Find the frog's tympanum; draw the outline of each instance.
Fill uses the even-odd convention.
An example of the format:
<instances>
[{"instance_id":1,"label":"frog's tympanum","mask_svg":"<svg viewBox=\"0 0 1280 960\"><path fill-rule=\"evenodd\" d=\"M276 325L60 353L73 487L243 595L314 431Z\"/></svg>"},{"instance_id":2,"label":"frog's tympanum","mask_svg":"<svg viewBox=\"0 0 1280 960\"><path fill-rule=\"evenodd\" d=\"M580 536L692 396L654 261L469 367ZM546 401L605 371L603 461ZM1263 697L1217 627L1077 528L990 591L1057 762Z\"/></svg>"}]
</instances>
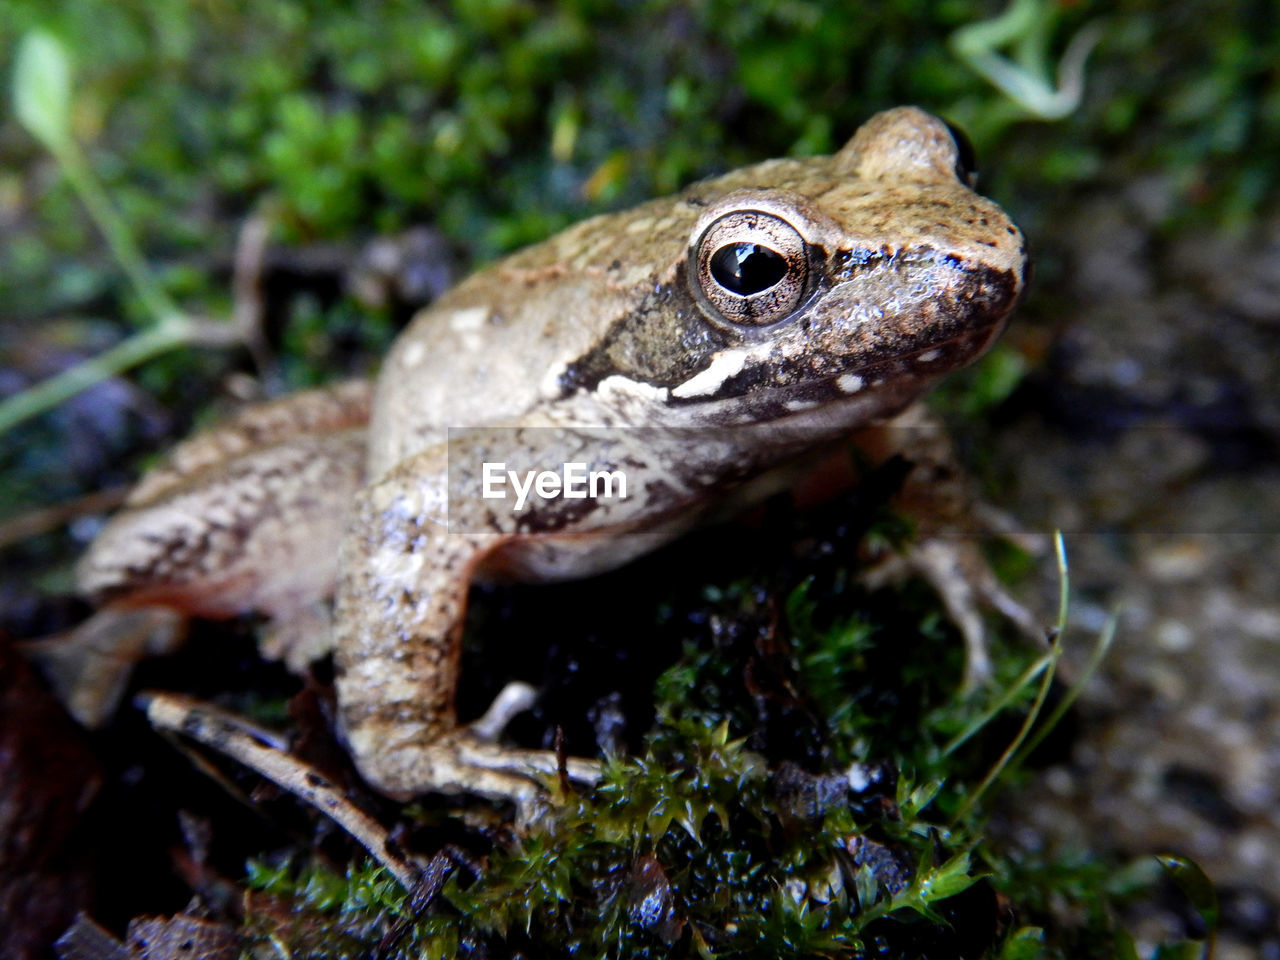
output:
<instances>
[{"instance_id":1,"label":"frog's tympanum","mask_svg":"<svg viewBox=\"0 0 1280 960\"><path fill-rule=\"evenodd\" d=\"M348 384L249 409L230 424L183 444L142 483L86 556L79 574L85 591L116 604L173 606L208 617L257 610L324 639L315 612L329 595L337 597L332 626L342 733L366 780L391 797L438 790L527 797L530 770L556 770L554 755L499 748L487 726L458 726L453 704L468 587L477 578L565 579L607 570L677 535L726 503L760 499L795 461L857 428L894 418L944 374L977 358L998 335L1022 290L1026 260L1022 235L996 205L971 191L965 153L944 123L915 108L899 108L873 116L835 155L763 162L621 213L596 217L479 272L416 317L390 352L375 386ZM570 499L534 489L521 509L477 492L484 463L554 469L568 458L626 475L627 495ZM583 762L568 771L589 780L593 765Z\"/></svg>"}]
</instances>

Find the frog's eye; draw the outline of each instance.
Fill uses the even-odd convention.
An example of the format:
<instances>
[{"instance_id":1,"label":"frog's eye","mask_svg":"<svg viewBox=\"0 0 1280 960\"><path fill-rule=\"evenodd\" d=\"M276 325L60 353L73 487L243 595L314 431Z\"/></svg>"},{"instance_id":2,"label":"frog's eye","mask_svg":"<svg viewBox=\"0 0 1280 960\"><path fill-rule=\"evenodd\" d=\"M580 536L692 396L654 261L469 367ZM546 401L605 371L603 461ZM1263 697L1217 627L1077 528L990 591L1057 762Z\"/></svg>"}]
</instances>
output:
<instances>
[{"instance_id":1,"label":"frog's eye","mask_svg":"<svg viewBox=\"0 0 1280 960\"><path fill-rule=\"evenodd\" d=\"M697 287L707 302L728 322L757 326L771 324L787 317L801 304L808 286L809 268L809 247L796 229L778 216L758 210L743 210L726 214L710 224L691 249L691 264Z\"/></svg>"},{"instance_id":2,"label":"frog's eye","mask_svg":"<svg viewBox=\"0 0 1280 960\"><path fill-rule=\"evenodd\" d=\"M957 178L972 189L976 187L978 176L976 151L964 130L943 119L944 124L947 128L956 147L956 161L955 170Z\"/></svg>"}]
</instances>

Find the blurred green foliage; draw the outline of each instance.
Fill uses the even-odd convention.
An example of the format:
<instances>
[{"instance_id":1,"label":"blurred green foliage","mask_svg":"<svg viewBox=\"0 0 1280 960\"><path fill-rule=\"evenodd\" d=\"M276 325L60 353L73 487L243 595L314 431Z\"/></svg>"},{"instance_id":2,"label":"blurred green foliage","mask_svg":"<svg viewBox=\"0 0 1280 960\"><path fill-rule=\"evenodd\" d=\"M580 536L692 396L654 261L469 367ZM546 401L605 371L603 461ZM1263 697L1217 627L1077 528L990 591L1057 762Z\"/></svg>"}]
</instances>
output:
<instances>
[{"instance_id":1,"label":"blurred green foliage","mask_svg":"<svg viewBox=\"0 0 1280 960\"><path fill-rule=\"evenodd\" d=\"M81 78L73 125L122 210L158 257L226 242L229 229L266 197L276 201L291 241L344 237L355 231L389 231L421 219L438 224L480 260L539 238L592 210L672 190L694 177L778 153L827 151L873 109L903 99L941 106L982 94L981 82L952 64L942 45L948 30L976 14L967 4L948 4L932 19L907 5L865 8L854 18L843 4L630 3L566 2L551 7L515 0L447 4L141 3L78 2L62 4L9 0L0 47L4 66L22 29L41 24L57 32L75 52ZM59 287L51 260L94 245L59 184L10 181L14 201L32 206L32 232L48 244L50 256L5 255L0 268L26 303L56 303L75 294ZM0 145L19 168L39 158L8 121L0 130Z\"/></svg>"}]
</instances>

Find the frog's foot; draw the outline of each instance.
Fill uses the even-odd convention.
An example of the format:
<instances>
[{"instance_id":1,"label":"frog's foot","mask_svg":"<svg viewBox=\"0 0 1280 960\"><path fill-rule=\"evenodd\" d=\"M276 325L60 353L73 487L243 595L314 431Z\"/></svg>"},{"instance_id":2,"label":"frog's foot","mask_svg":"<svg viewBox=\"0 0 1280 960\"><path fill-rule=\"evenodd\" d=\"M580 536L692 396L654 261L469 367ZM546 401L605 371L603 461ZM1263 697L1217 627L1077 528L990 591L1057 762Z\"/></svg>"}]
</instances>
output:
<instances>
[{"instance_id":1,"label":"frog's foot","mask_svg":"<svg viewBox=\"0 0 1280 960\"><path fill-rule=\"evenodd\" d=\"M1032 614L1007 591L994 575L975 541L966 539L934 539L919 541L908 550L907 561L937 591L950 618L964 638L967 658L962 691L968 693L991 680L993 671L981 609L985 607L995 611L1015 625L1020 633L1038 645L1043 645L1047 638L1045 630Z\"/></svg>"},{"instance_id":2,"label":"frog's foot","mask_svg":"<svg viewBox=\"0 0 1280 960\"><path fill-rule=\"evenodd\" d=\"M522 775L536 774L544 778L549 776L564 777L571 781L588 785L596 784L602 776L602 766L599 761L563 756L554 751L526 750L503 747L496 742L504 729L516 715L530 708L537 700L538 690L523 681L511 681L501 690L482 717L470 724L465 730L473 743L467 754L470 761L487 769L503 770Z\"/></svg>"},{"instance_id":3,"label":"frog's foot","mask_svg":"<svg viewBox=\"0 0 1280 960\"><path fill-rule=\"evenodd\" d=\"M985 607L1014 623L1019 633L1042 646L1047 634L1037 618L1011 596L993 574L981 549L981 542L994 534L1038 555L1043 552L1043 545L1018 532L1014 523L978 501L939 419L921 404L914 405L886 424L861 432L859 444L878 463L898 455L910 466L893 501L898 510L920 523L917 538L904 553L880 559L863 579L872 588L913 575L922 577L937 591L948 615L962 635L967 649L963 689L967 693L990 681L993 671L982 614Z\"/></svg>"},{"instance_id":4,"label":"frog's foot","mask_svg":"<svg viewBox=\"0 0 1280 960\"><path fill-rule=\"evenodd\" d=\"M586 785L596 784L603 773L599 761L563 756L554 751L521 749L501 745L496 741L512 718L534 704L538 691L524 682L513 682L505 686L482 717L465 727L429 733L410 726L393 733L384 730L376 744L352 743L352 752L364 778L381 793L404 800L423 793L468 794L515 803L518 822L524 826L536 820L547 808L548 782L569 781Z\"/></svg>"},{"instance_id":5,"label":"frog's foot","mask_svg":"<svg viewBox=\"0 0 1280 960\"><path fill-rule=\"evenodd\" d=\"M906 574L915 574L927 581L938 594L949 618L960 632L965 644L966 659L962 690L968 693L991 681L993 670L983 615L984 608L992 610L1013 624L1020 634L1040 647L1048 640L1045 628L1029 610L1013 597L994 575L976 540L968 538L926 537L910 546L904 554L887 563L878 565L865 580L873 588Z\"/></svg>"},{"instance_id":6,"label":"frog's foot","mask_svg":"<svg viewBox=\"0 0 1280 960\"><path fill-rule=\"evenodd\" d=\"M67 711L81 724L91 729L98 728L113 716L126 689L135 664L144 658L172 653L182 644L186 633L186 618L178 611L165 607L130 607L107 606L66 633L24 643L21 649L38 667Z\"/></svg>"},{"instance_id":7,"label":"frog's foot","mask_svg":"<svg viewBox=\"0 0 1280 960\"><path fill-rule=\"evenodd\" d=\"M548 783L560 778L586 785L597 783L603 773L600 762L561 756L553 751L519 749L504 746L479 737L471 728L460 728L440 734L425 742L418 738L384 744L377 752L356 763L363 776L378 792L405 801L423 793L466 794L515 803L517 823L524 827L538 820L549 807Z\"/></svg>"}]
</instances>

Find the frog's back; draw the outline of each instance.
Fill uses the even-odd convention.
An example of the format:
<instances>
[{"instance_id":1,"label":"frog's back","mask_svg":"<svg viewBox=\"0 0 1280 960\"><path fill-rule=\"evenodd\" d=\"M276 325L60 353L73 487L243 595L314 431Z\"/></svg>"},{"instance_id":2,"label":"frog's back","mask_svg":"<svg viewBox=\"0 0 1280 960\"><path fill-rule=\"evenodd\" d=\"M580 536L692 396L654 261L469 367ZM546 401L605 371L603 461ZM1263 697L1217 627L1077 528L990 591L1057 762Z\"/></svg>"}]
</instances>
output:
<instances>
[{"instance_id":1,"label":"frog's back","mask_svg":"<svg viewBox=\"0 0 1280 960\"><path fill-rule=\"evenodd\" d=\"M440 439L448 428L516 423L563 393L559 377L572 362L594 350L611 325L631 313L658 286L672 283L702 203L688 203L689 191L679 197L666 197L624 212L592 218L478 272L415 317L388 354L379 379L371 427L370 462L373 476Z\"/></svg>"},{"instance_id":2,"label":"frog's back","mask_svg":"<svg viewBox=\"0 0 1280 960\"><path fill-rule=\"evenodd\" d=\"M387 356L379 381L372 432L371 457L384 469L436 441L443 429L515 422L555 393L554 370L557 363L590 349L599 321L625 311L629 292L599 271L582 269L560 259L568 237L583 237L593 226L590 220L559 236L480 271L416 316Z\"/></svg>"}]
</instances>

